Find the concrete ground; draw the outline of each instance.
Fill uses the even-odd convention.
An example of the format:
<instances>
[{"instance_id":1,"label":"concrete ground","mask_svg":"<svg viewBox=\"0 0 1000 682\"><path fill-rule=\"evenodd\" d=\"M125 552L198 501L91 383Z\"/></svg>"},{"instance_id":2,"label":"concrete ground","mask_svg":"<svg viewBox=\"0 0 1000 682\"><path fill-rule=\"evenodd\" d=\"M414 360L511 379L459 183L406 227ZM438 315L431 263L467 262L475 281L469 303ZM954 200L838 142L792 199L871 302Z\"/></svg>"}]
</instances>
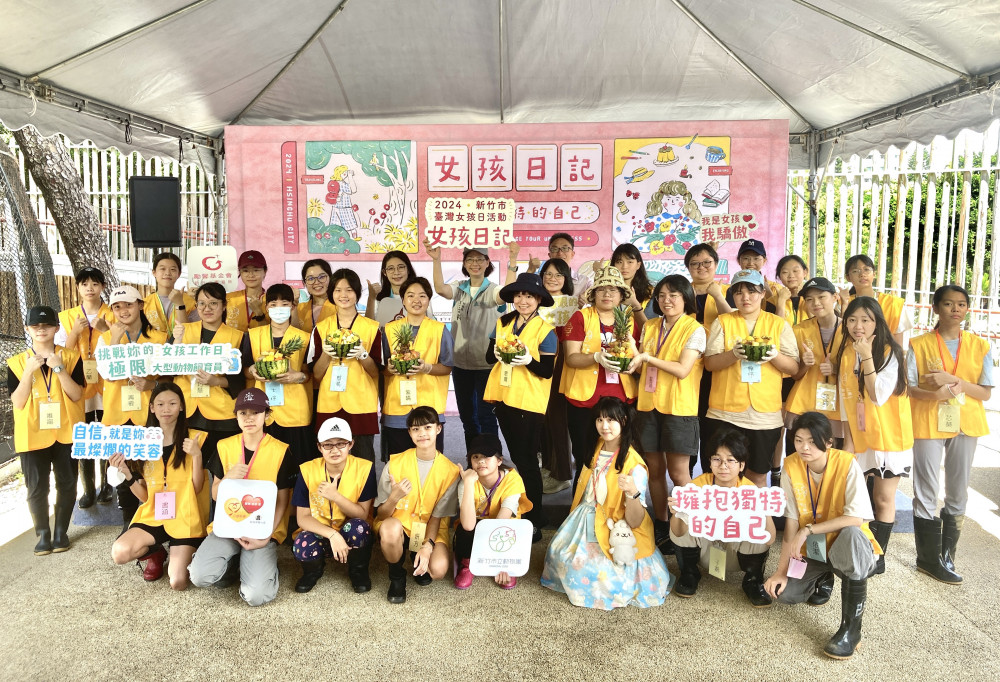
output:
<instances>
[{"instance_id":1,"label":"concrete ground","mask_svg":"<svg viewBox=\"0 0 1000 682\"><path fill-rule=\"evenodd\" d=\"M170 591L166 579L145 584L135 566L115 567L108 550L119 529L112 526L71 526L72 549L64 554L33 557L34 535L25 522L22 488L14 481L0 491L0 532L12 538L0 547L0 680L237 679L479 680L712 679L1000 679L1000 579L995 568L1000 554L1000 435L981 440L972 478L969 517L958 551L958 568L966 580L962 586L946 586L916 572L912 534L893 535L885 574L870 581L862 644L852 660L840 662L823 657L821 648L840 623L839 587L826 607L776 605L766 610L749 607L740 588L741 573L732 572L724 583L706 575L692 600L669 596L662 607L603 612L574 607L562 596L538 585L545 548L554 531L533 549L531 570L510 593L501 590L488 579L479 577L466 593L441 580L423 589L410 581L405 605L386 603L386 566L377 550L372 561L373 592L355 596L342 568L330 569L311 594L299 595L292 590L300 572L287 547L280 552L281 587L275 602L253 610L239 599L236 588ZM449 434L448 452L459 452L457 422ZM568 492L552 500L554 509L568 504ZM993 434L1000 434L1000 419L992 419ZM768 566L772 570L779 550L774 548Z\"/></svg>"}]
</instances>

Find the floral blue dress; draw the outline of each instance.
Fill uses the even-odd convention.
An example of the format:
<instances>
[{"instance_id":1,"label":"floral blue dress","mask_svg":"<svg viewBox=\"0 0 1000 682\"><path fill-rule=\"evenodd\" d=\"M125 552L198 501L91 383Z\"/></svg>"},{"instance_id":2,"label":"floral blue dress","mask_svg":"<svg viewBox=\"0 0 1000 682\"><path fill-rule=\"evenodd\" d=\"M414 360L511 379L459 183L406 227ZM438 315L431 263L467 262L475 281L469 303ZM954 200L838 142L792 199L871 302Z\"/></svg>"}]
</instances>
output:
<instances>
[{"instance_id":1,"label":"floral blue dress","mask_svg":"<svg viewBox=\"0 0 1000 682\"><path fill-rule=\"evenodd\" d=\"M541 584L553 590L565 593L573 605L606 610L632 605L644 608L661 605L672 587L674 577L669 572L659 551L654 551L649 557L637 560L629 566L620 566L605 555L594 534L595 504L593 486L588 485L579 505L572 511L560 527L547 549ZM644 497L648 487L648 476L644 468L636 467L632 474L637 487ZM597 467L598 471L613 454L601 452ZM611 468L608 475L617 475Z\"/></svg>"}]
</instances>

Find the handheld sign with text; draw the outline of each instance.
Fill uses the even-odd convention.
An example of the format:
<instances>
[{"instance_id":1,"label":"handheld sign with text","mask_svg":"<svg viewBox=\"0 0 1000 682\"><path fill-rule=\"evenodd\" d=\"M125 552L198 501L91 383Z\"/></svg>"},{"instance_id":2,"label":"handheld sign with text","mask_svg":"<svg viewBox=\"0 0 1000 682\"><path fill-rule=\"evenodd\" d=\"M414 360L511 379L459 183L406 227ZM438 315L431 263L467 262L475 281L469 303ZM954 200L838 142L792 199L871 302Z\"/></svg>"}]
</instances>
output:
<instances>
[{"instance_id":1,"label":"handheld sign with text","mask_svg":"<svg viewBox=\"0 0 1000 682\"><path fill-rule=\"evenodd\" d=\"M201 369L210 374L239 374L242 370L242 356L239 349L227 343L223 344L130 344L97 347L94 352L99 374L106 380L122 380L134 377L169 375L194 375Z\"/></svg>"},{"instance_id":2,"label":"handheld sign with text","mask_svg":"<svg viewBox=\"0 0 1000 682\"><path fill-rule=\"evenodd\" d=\"M533 527L530 521L523 519L485 519L477 522L470 561L470 571L476 576L495 576L501 572L505 572L514 577L520 577L527 573L529 565Z\"/></svg>"},{"instance_id":3,"label":"handheld sign with text","mask_svg":"<svg viewBox=\"0 0 1000 682\"><path fill-rule=\"evenodd\" d=\"M188 287L195 289L208 282L217 282L223 285L228 293L234 291L238 288L239 282L238 255L235 247L228 245L217 246L193 246L187 251Z\"/></svg>"},{"instance_id":4,"label":"handheld sign with text","mask_svg":"<svg viewBox=\"0 0 1000 682\"><path fill-rule=\"evenodd\" d=\"M783 489L779 487L758 488L754 486L724 487L713 485L699 487L691 483L673 490L672 494L675 500L676 511L686 521L690 534L695 537L702 537L712 541L762 543L772 539L766 529L766 516L782 516L787 505Z\"/></svg>"},{"instance_id":5,"label":"handheld sign with text","mask_svg":"<svg viewBox=\"0 0 1000 682\"><path fill-rule=\"evenodd\" d=\"M108 459L118 453L123 454L126 460L148 461L161 459L162 453L163 432L159 427L126 426L107 426L98 422L90 423L74 423L72 434L73 440L71 455L73 459Z\"/></svg>"},{"instance_id":6,"label":"handheld sign with text","mask_svg":"<svg viewBox=\"0 0 1000 682\"><path fill-rule=\"evenodd\" d=\"M268 538L273 534L277 491L275 482L246 479L223 479L219 486L212 530L216 536L226 538L247 538L259 540Z\"/></svg>"}]
</instances>

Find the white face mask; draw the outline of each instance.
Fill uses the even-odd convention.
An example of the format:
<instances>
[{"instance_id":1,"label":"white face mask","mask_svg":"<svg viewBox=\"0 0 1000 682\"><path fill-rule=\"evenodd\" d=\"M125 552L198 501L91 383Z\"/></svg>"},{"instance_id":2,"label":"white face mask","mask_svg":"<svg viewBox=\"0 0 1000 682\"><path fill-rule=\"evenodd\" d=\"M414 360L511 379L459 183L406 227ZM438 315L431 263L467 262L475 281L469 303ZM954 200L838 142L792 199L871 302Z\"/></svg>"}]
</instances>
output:
<instances>
[{"instance_id":1,"label":"white face mask","mask_svg":"<svg viewBox=\"0 0 1000 682\"><path fill-rule=\"evenodd\" d=\"M273 322L280 324L282 324L289 321L291 313L291 307L272 307L267 310L268 315Z\"/></svg>"}]
</instances>

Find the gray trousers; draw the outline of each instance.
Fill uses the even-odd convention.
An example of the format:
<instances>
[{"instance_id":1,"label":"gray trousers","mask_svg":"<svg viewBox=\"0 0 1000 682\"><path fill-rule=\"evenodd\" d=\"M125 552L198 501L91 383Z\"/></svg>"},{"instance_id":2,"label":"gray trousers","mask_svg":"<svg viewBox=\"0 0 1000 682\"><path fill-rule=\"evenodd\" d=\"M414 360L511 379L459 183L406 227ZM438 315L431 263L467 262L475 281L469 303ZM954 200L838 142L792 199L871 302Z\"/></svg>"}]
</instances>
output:
<instances>
[{"instance_id":1,"label":"gray trousers","mask_svg":"<svg viewBox=\"0 0 1000 682\"><path fill-rule=\"evenodd\" d=\"M943 457L945 470L945 487L944 510L955 516L964 515L968 500L969 479L978 438L959 433L950 439L915 439L913 447L913 463L911 471L914 491L913 506L914 516L930 520L936 517L939 486L939 474Z\"/></svg>"},{"instance_id":2,"label":"gray trousers","mask_svg":"<svg viewBox=\"0 0 1000 682\"><path fill-rule=\"evenodd\" d=\"M265 547L254 550L243 549L239 543L232 539L221 538L213 533L208 535L197 550L189 566L189 573L192 584L198 587L212 586L221 580L226 571L229 559L240 553L240 595L250 606L260 606L274 599L278 590L277 543L270 541Z\"/></svg>"},{"instance_id":3,"label":"gray trousers","mask_svg":"<svg viewBox=\"0 0 1000 682\"><path fill-rule=\"evenodd\" d=\"M872 545L859 527L852 526L842 529L837 538L828 550L826 563L807 558L807 565L803 578L789 578L785 588L779 596L779 601L791 604L804 602L813 594L817 582L822 575L831 570L843 579L860 580L867 578L874 569L876 558Z\"/></svg>"}]
</instances>

